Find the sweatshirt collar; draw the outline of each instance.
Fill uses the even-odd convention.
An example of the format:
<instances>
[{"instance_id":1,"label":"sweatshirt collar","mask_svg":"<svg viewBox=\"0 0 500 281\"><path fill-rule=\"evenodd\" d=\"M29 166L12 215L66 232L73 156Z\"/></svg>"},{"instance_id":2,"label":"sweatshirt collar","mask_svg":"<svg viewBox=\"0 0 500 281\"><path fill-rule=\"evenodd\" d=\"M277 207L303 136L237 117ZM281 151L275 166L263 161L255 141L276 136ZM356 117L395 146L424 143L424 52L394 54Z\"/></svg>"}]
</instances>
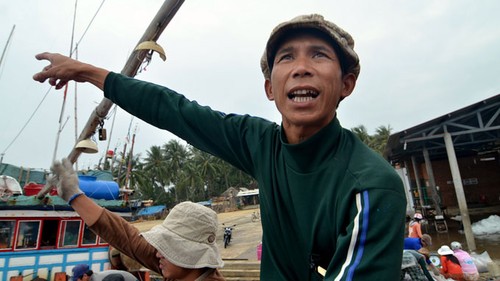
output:
<instances>
[{"instance_id":1,"label":"sweatshirt collar","mask_svg":"<svg viewBox=\"0 0 500 281\"><path fill-rule=\"evenodd\" d=\"M282 126L280 140L282 144L285 164L294 170L304 173L313 171L319 168L320 164L325 163L325 159L331 158L331 156L335 154L338 148L342 130L340 123L336 117L330 122L330 123L308 139L298 144L291 144L287 143Z\"/></svg>"}]
</instances>

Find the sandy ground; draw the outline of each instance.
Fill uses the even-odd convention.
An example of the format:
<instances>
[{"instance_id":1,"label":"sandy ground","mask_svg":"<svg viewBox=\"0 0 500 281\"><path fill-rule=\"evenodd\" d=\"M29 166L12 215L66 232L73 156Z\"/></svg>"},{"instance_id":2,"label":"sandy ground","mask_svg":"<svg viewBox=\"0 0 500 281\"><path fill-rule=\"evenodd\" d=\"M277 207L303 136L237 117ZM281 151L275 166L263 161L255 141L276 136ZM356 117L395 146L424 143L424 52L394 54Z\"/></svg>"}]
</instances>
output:
<instances>
[{"instance_id":1,"label":"sandy ground","mask_svg":"<svg viewBox=\"0 0 500 281\"><path fill-rule=\"evenodd\" d=\"M259 220L252 223L252 213L260 211L256 208L250 209L223 213L218 214L219 225L219 229L217 233L217 242L222 258L226 260L257 260L257 247L261 240L262 234L262 228ZM228 226L237 225L233 227L233 232L231 242L227 248L224 248L223 243L223 229L224 225ZM155 225L159 224L163 221L153 220L151 221L147 221L135 222L133 225L137 227L140 231L144 231L148 230Z\"/></svg>"},{"instance_id":2,"label":"sandy ground","mask_svg":"<svg viewBox=\"0 0 500 281\"><path fill-rule=\"evenodd\" d=\"M253 260L257 260L257 249L262 237L262 229L260 221L252 222L252 212L258 212L258 209L250 209L246 210L243 210L218 214L219 224L221 225L220 230L217 234L218 239L218 243L222 258L227 260L234 259ZM224 248L223 243L223 224L230 226L236 224L233 230L231 242L227 248Z\"/></svg>"}]
</instances>

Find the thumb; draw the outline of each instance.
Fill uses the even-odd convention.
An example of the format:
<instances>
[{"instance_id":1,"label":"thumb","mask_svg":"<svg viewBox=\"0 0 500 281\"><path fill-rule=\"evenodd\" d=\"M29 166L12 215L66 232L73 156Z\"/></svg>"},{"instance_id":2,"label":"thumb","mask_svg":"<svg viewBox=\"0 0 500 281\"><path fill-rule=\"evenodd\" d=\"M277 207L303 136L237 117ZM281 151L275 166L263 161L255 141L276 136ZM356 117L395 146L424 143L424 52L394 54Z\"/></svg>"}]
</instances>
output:
<instances>
[{"instance_id":1,"label":"thumb","mask_svg":"<svg viewBox=\"0 0 500 281\"><path fill-rule=\"evenodd\" d=\"M52 165L51 168L50 168L53 173L57 175L60 175L62 172L63 167L61 162L57 160L55 160Z\"/></svg>"}]
</instances>

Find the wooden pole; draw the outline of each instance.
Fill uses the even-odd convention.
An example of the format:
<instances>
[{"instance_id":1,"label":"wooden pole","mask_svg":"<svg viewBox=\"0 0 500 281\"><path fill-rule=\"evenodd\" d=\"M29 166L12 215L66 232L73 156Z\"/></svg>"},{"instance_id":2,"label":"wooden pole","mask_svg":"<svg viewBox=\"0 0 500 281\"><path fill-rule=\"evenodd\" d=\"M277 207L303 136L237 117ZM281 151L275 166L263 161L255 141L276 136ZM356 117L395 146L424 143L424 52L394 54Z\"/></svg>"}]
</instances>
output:
<instances>
[{"instance_id":1,"label":"wooden pole","mask_svg":"<svg viewBox=\"0 0 500 281\"><path fill-rule=\"evenodd\" d=\"M179 8L184 2L184 0L166 0L160 8L143 35L140 39L137 45L145 41L154 41L156 42L168 24L175 15ZM91 114L83 130L75 144L82 140L90 138L95 132L101 120L105 118L113 104L109 99L103 98L101 102ZM131 77L135 76L139 68L146 56L149 50L134 50L129 57L124 67L121 72L121 74ZM67 158L73 163L75 163L81 153L73 147ZM48 182L43 189L38 193L37 198L41 199L47 194L51 187Z\"/></svg>"},{"instance_id":2,"label":"wooden pole","mask_svg":"<svg viewBox=\"0 0 500 281\"><path fill-rule=\"evenodd\" d=\"M145 41L156 41L185 0L166 0L152 21L137 45ZM113 104L109 99L104 98L92 113L85 127L79 137L77 143L82 140L90 138L94 133L101 120L105 118ZM121 74L131 77L134 77L147 54L149 50L135 50L129 57L123 69L122 69ZM82 153L74 148L67 157L73 164Z\"/></svg>"}]
</instances>

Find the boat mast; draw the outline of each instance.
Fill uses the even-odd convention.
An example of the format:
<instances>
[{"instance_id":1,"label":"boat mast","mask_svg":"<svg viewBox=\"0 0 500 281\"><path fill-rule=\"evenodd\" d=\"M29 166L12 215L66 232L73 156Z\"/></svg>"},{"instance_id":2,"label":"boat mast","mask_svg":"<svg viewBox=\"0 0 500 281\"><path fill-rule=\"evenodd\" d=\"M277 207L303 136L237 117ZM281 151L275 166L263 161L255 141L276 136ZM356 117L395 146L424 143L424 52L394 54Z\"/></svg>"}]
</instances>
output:
<instances>
[{"instance_id":1,"label":"boat mast","mask_svg":"<svg viewBox=\"0 0 500 281\"><path fill-rule=\"evenodd\" d=\"M13 25L9 36L0 58L0 69L1 69L2 63L11 39L13 35L15 29L15 25ZM5 151L0 154L0 164L4 163L3 162L3 160L5 153ZM1 70L0 72L1 75Z\"/></svg>"},{"instance_id":2,"label":"boat mast","mask_svg":"<svg viewBox=\"0 0 500 281\"><path fill-rule=\"evenodd\" d=\"M1 56L0 59L0 67L1 67L7 48L12 37L15 29L15 25L13 25L12 29L9 36L6 44L3 51Z\"/></svg>"},{"instance_id":3,"label":"boat mast","mask_svg":"<svg viewBox=\"0 0 500 281\"><path fill-rule=\"evenodd\" d=\"M124 188L129 189L129 182L131 171L133 156L133 149L135 141L135 138L137 130L137 126L136 124L132 138L131 147L129 152L129 156L127 169L126 174L124 186Z\"/></svg>"},{"instance_id":4,"label":"boat mast","mask_svg":"<svg viewBox=\"0 0 500 281\"><path fill-rule=\"evenodd\" d=\"M69 83L66 83L64 91L63 100L61 108L61 110L59 118L59 125L58 130L56 136L55 148L54 149L52 162L56 161L58 146L60 135L64 126L66 122L65 121L63 125L63 117L65 109L68 87ZM71 59L73 52L73 47L74 35L76 19L77 4L77 0L75 0L75 5L73 21L72 32L70 46L69 56Z\"/></svg>"}]
</instances>

